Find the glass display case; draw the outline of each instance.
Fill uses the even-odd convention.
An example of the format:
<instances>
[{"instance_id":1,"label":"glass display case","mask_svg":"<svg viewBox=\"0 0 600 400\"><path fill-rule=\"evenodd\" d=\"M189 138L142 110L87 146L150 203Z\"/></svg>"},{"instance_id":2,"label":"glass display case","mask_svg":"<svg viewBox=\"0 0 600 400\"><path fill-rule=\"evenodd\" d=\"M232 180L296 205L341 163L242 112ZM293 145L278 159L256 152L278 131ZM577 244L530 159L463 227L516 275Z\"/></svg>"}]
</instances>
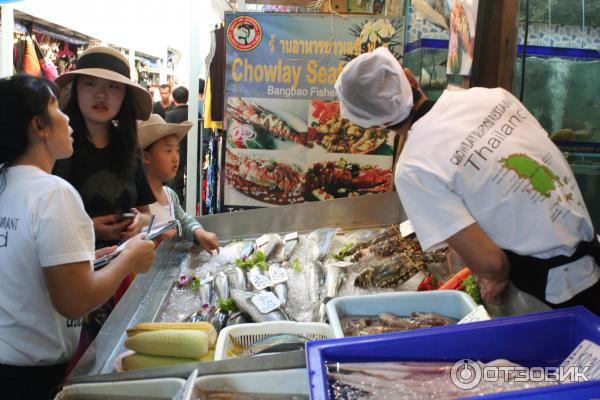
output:
<instances>
[{"instance_id":1,"label":"glass display case","mask_svg":"<svg viewBox=\"0 0 600 400\"><path fill-rule=\"evenodd\" d=\"M520 0L518 35L519 41L515 69L514 94L519 97L564 152L572 167L596 229L600 229L600 205L598 198L600 187L600 93L599 89L600 73L600 0L579 0L570 2L555 0Z\"/></svg>"},{"instance_id":2,"label":"glass display case","mask_svg":"<svg viewBox=\"0 0 600 400\"><path fill-rule=\"evenodd\" d=\"M419 82L422 89L429 98L437 100L449 83L462 86L464 82L464 78L458 75L447 75L447 63L449 39L448 22L451 1L446 0L423 2L414 2L407 0L406 9L405 40L403 65L411 70Z\"/></svg>"}]
</instances>

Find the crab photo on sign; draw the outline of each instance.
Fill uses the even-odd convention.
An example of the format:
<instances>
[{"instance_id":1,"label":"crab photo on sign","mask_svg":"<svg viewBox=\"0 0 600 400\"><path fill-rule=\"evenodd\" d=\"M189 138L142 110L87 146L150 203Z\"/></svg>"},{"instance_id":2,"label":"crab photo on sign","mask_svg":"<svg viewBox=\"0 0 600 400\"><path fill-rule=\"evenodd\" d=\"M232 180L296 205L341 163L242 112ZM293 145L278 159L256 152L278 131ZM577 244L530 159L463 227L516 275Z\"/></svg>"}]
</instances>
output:
<instances>
[{"instance_id":1,"label":"crab photo on sign","mask_svg":"<svg viewBox=\"0 0 600 400\"><path fill-rule=\"evenodd\" d=\"M337 198L354 197L366 194L378 193L390 191L393 177L392 170L392 158L387 156L366 156L347 154L341 155L315 153L309 155L309 161L307 165L304 197L306 201L327 200Z\"/></svg>"},{"instance_id":2,"label":"crab photo on sign","mask_svg":"<svg viewBox=\"0 0 600 400\"><path fill-rule=\"evenodd\" d=\"M391 130L383 128L363 128L340 117L339 103L335 101L311 100L309 104L308 130L307 141L309 146L319 145L326 151L332 153L362 154L393 155L393 136Z\"/></svg>"}]
</instances>

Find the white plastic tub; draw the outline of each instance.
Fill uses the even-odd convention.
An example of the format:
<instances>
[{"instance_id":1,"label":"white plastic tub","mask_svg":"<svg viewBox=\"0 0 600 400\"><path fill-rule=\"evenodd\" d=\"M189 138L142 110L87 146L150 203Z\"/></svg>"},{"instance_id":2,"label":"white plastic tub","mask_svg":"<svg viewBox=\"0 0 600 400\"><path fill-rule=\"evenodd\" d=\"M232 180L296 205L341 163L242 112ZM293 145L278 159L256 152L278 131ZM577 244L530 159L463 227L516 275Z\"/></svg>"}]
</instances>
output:
<instances>
[{"instance_id":1,"label":"white plastic tub","mask_svg":"<svg viewBox=\"0 0 600 400\"><path fill-rule=\"evenodd\" d=\"M382 313L390 313L400 316L407 316L414 312L434 312L453 319L460 320L477 307L469 295L461 291L451 290L435 290L437 291L413 292L401 292L356 296L339 297L328 302L326 307L328 318L336 338L344 337L340 319L347 317L376 316Z\"/></svg>"},{"instance_id":2,"label":"white plastic tub","mask_svg":"<svg viewBox=\"0 0 600 400\"><path fill-rule=\"evenodd\" d=\"M195 385L196 389L208 391L243 392L250 393L272 394L309 395L309 387L307 373L306 369L289 369L287 370L278 370L215 375L210 375L197 378Z\"/></svg>"},{"instance_id":3,"label":"white plastic tub","mask_svg":"<svg viewBox=\"0 0 600 400\"><path fill-rule=\"evenodd\" d=\"M237 341L243 345L250 345L260 340L273 336L281 334L286 334L299 335L314 340L333 338L333 331L329 325L324 323L284 321L272 321L274 322L252 323L240 324L227 327L222 330L219 334L215 350L215 360L229 359L228 353L233 346L231 339L233 337Z\"/></svg>"},{"instance_id":4,"label":"white plastic tub","mask_svg":"<svg viewBox=\"0 0 600 400\"><path fill-rule=\"evenodd\" d=\"M56 396L54 400L61 400L76 399L78 395L87 395L104 396L108 399L112 396L128 396L152 399L170 399L175 396L180 389L184 386L185 380L177 378L165 378L161 379L154 379L130 381L77 384L66 386Z\"/></svg>"}]
</instances>

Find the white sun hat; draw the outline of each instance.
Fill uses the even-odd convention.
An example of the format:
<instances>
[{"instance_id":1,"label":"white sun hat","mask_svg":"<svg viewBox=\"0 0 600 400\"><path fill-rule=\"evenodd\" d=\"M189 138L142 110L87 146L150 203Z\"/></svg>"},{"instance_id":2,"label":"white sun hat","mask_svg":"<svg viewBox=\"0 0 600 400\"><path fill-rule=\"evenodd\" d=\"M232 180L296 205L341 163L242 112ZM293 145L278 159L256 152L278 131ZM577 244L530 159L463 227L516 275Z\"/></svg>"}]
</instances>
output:
<instances>
[{"instance_id":1,"label":"white sun hat","mask_svg":"<svg viewBox=\"0 0 600 400\"><path fill-rule=\"evenodd\" d=\"M413 107L413 98L412 89L400 63L387 48L380 47L373 51L360 55L345 65L335 84L335 89L339 100L341 116L358 125L366 128L378 126L383 127L395 125L408 117Z\"/></svg>"}]
</instances>

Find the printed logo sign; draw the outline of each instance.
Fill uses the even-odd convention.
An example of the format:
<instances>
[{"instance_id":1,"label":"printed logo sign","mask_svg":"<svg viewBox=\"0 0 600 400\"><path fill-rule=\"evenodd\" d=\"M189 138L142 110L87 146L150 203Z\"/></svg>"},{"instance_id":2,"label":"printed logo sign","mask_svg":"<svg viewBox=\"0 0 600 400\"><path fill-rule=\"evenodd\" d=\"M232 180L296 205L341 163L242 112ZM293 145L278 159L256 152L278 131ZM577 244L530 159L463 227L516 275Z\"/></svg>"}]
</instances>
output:
<instances>
[{"instance_id":1,"label":"printed logo sign","mask_svg":"<svg viewBox=\"0 0 600 400\"><path fill-rule=\"evenodd\" d=\"M262 38L262 28L256 19L245 15L234 18L229 25L227 32L227 37L231 46L237 50L242 51L249 51L257 47Z\"/></svg>"}]
</instances>

